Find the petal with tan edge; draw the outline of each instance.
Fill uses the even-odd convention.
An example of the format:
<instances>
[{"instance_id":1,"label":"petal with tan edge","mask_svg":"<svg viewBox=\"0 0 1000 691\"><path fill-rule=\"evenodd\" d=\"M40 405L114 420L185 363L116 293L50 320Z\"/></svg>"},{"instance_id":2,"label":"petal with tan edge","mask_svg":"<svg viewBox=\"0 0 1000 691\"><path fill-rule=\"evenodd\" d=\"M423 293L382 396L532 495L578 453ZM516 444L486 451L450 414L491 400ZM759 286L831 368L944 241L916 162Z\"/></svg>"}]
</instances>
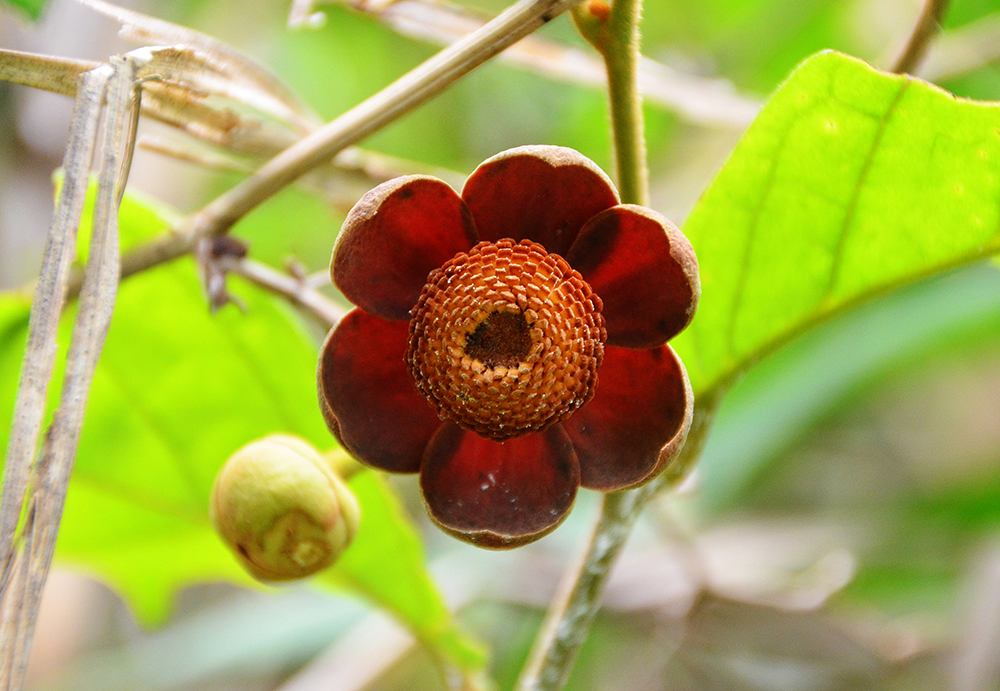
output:
<instances>
[{"instance_id":1,"label":"petal with tan edge","mask_svg":"<svg viewBox=\"0 0 1000 691\"><path fill-rule=\"evenodd\" d=\"M320 406L329 427L347 451L366 464L391 472L418 472L427 443L441 424L435 412L415 388L404 359L408 338L408 323L391 321L354 309L330 332L321 350L318 372Z\"/></svg>"},{"instance_id":2,"label":"petal with tan edge","mask_svg":"<svg viewBox=\"0 0 1000 691\"><path fill-rule=\"evenodd\" d=\"M554 146L525 146L505 151L483 162L466 181L462 194L473 215L480 239L494 242L502 238L529 239L542 244L547 251L563 255L568 250L583 225L594 215L619 203L618 195L607 175L589 159L572 149Z\"/></svg>"},{"instance_id":3,"label":"petal with tan edge","mask_svg":"<svg viewBox=\"0 0 1000 691\"><path fill-rule=\"evenodd\" d=\"M395 320L408 320L410 310L416 302L430 272L461 252L469 249L479 241L468 208L456 192L440 179L426 176L404 176L384 183L370 190L351 210L334 245L331 267L332 281L350 301L374 315Z\"/></svg>"},{"instance_id":4,"label":"petal with tan edge","mask_svg":"<svg viewBox=\"0 0 1000 691\"><path fill-rule=\"evenodd\" d=\"M672 223L655 211L635 205L619 205L599 214L586 223L565 258L582 276L601 299L608 332L608 344L633 348L652 348L662 345L686 327L693 317L701 291L697 261L691 243Z\"/></svg>"},{"instance_id":5,"label":"petal with tan edge","mask_svg":"<svg viewBox=\"0 0 1000 691\"><path fill-rule=\"evenodd\" d=\"M594 398L561 424L572 440L580 465L582 486L603 491L616 491L642 484L657 475L676 456L687 437L693 415L693 396L686 372L679 358L668 345L653 349L639 350L610 346L605 349L604 361L598 373L598 382Z\"/></svg>"},{"instance_id":6,"label":"petal with tan edge","mask_svg":"<svg viewBox=\"0 0 1000 691\"><path fill-rule=\"evenodd\" d=\"M479 546L491 548L512 548L540 538L555 528L567 515L575 498L579 481L579 468L570 440L558 425L540 433L526 435L502 443L486 439L447 422L439 430L428 446L421 472L421 485L429 514L438 525L451 534Z\"/></svg>"}]
</instances>

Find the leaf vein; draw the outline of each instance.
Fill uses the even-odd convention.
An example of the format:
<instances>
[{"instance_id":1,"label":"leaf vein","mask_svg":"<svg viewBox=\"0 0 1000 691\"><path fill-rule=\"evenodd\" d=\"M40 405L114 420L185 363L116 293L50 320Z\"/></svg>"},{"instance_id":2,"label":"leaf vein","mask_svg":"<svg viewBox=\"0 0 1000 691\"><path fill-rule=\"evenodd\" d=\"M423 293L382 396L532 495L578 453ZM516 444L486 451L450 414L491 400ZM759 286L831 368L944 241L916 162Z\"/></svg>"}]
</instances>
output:
<instances>
[{"instance_id":1,"label":"leaf vein","mask_svg":"<svg viewBox=\"0 0 1000 691\"><path fill-rule=\"evenodd\" d=\"M888 124L894 115L904 95L913 81L910 77L906 76L897 93L884 114L879 120L878 128L866 156L859 174L858 181L853 190L845 211L844 219L833 251L829 278L818 304L821 305L827 302L830 298L843 270L843 259L853 223L856 215L858 202L867 180L872 164L881 144Z\"/></svg>"},{"instance_id":2,"label":"leaf vein","mask_svg":"<svg viewBox=\"0 0 1000 691\"><path fill-rule=\"evenodd\" d=\"M739 275L736 282L729 322L726 326L726 346L725 351L731 359L735 357L736 351L735 345L736 325L743 307L746 289L750 273L751 258L761 217L774 186L779 160L789 138L783 136L779 144L774 152L759 201L751 211L751 217L740 265Z\"/></svg>"}]
</instances>

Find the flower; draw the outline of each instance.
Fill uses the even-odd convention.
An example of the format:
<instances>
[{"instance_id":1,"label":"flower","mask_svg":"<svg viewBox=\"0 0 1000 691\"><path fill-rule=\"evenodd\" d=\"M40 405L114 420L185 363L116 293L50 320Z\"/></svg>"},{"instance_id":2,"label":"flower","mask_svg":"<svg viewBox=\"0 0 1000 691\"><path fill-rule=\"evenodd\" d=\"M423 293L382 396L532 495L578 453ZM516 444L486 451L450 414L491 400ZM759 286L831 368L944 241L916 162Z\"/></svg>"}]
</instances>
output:
<instances>
[{"instance_id":1,"label":"flower","mask_svg":"<svg viewBox=\"0 0 1000 691\"><path fill-rule=\"evenodd\" d=\"M327 336L317 368L321 408L330 429L349 452L365 464L390 472L418 473L429 516L448 533L482 546L499 549L527 543L552 531L568 514L579 486L611 492L644 484L662 471L682 447L691 423L693 398L684 366L666 342L690 323L701 290L692 246L678 229L654 210L620 203L614 185L595 164L574 150L549 145L512 148L485 161L468 179L460 196L442 180L426 176L399 177L370 190L351 210L334 247L330 270L335 284L356 306Z\"/></svg>"}]
</instances>

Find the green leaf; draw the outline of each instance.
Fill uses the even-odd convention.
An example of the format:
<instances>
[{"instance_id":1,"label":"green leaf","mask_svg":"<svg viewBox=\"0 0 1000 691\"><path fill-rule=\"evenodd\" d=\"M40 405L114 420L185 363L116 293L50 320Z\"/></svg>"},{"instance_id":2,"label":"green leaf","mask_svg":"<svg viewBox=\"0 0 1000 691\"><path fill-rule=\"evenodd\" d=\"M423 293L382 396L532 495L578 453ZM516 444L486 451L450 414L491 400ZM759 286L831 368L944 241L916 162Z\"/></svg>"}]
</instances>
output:
<instances>
[{"instance_id":1,"label":"green leaf","mask_svg":"<svg viewBox=\"0 0 1000 691\"><path fill-rule=\"evenodd\" d=\"M118 210L120 251L125 252L178 224L181 216L160 202L137 192L129 192L123 198ZM97 190L97 176L93 175L90 179L81 216L80 227L77 237L75 265L82 270L86 263L89 250L92 222ZM61 193L63 179L62 169L58 169L53 177L56 197Z\"/></svg>"},{"instance_id":2,"label":"green leaf","mask_svg":"<svg viewBox=\"0 0 1000 691\"><path fill-rule=\"evenodd\" d=\"M699 255L704 295L694 324L674 342L686 362L695 391L711 400L764 355L814 325L869 298L910 282L984 257L1000 249L1000 106L960 100L931 85L908 76L884 74L853 58L827 51L805 61L765 107L683 227Z\"/></svg>"},{"instance_id":3,"label":"green leaf","mask_svg":"<svg viewBox=\"0 0 1000 691\"><path fill-rule=\"evenodd\" d=\"M7 5L16 9L28 16L31 20L36 21L40 19L48 4L48 0L3 0L3 4Z\"/></svg>"},{"instance_id":4,"label":"green leaf","mask_svg":"<svg viewBox=\"0 0 1000 691\"><path fill-rule=\"evenodd\" d=\"M335 444L319 414L315 389L316 346L296 314L278 298L233 279L233 290L247 306L244 313L232 306L210 315L192 260L186 258L134 276L122 284L109 334L91 391L57 547L58 560L89 572L110 584L131 604L138 619L148 625L160 623L169 615L176 590L195 582L222 579L258 588L215 535L208 518L208 499L216 471L234 450L252 440L274 432L297 434L323 450ZM483 666L484 655L457 630L425 566L419 538L387 486L371 471L361 471L350 480L361 504L362 520L356 541L325 579L381 605L407 624L438 658L465 670ZM28 303L22 294L0 294L0 418L10 420L26 330ZM157 209L127 194L120 215L123 238L130 242L165 231L167 224ZM1 429L0 442L6 446L7 428ZM68 337L69 318L61 338Z\"/></svg>"},{"instance_id":5,"label":"green leaf","mask_svg":"<svg viewBox=\"0 0 1000 691\"><path fill-rule=\"evenodd\" d=\"M421 623L414 630L432 654L448 651L447 661L469 671L485 665L484 650L462 637L453 625L450 615L424 566L424 555L419 537L410 524L396 498L388 489L380 474L372 471L363 471L351 477L349 484L364 509L362 527L352 545L332 569L319 577L322 582L345 586L362 593L375 604L391 609L405 621Z\"/></svg>"}]
</instances>

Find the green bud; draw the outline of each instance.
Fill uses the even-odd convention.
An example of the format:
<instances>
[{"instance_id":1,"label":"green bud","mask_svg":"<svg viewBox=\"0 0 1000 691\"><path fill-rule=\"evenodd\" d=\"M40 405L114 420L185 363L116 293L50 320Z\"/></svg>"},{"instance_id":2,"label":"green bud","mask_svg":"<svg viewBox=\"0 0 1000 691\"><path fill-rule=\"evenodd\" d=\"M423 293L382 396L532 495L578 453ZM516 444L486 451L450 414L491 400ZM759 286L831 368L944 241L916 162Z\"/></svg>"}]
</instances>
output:
<instances>
[{"instance_id":1,"label":"green bud","mask_svg":"<svg viewBox=\"0 0 1000 691\"><path fill-rule=\"evenodd\" d=\"M605 54L608 45L607 26L612 9L606 0L585 0L573 8L570 13L574 24L583 37L595 47L600 53Z\"/></svg>"},{"instance_id":2,"label":"green bud","mask_svg":"<svg viewBox=\"0 0 1000 691\"><path fill-rule=\"evenodd\" d=\"M218 533L253 577L266 582L291 580L308 577L331 565L349 545L355 534L359 523L359 509L354 497L321 454L302 439L285 435L272 435L246 445L231 456L216 477L210 504L211 519Z\"/></svg>"}]
</instances>

